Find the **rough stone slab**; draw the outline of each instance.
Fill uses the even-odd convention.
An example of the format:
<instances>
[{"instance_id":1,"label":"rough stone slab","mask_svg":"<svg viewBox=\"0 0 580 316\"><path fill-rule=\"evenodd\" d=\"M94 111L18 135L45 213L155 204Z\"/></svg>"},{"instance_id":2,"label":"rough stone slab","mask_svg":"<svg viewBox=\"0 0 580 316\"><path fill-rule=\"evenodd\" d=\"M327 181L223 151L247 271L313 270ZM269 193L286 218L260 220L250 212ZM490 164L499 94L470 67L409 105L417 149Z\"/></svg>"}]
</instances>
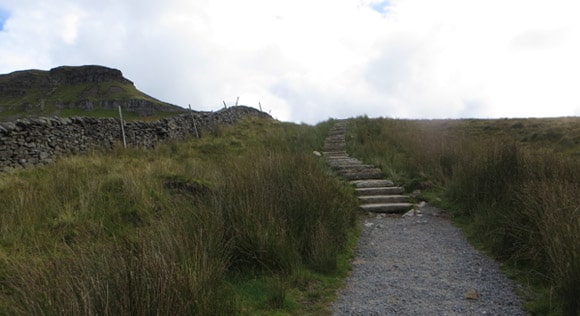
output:
<instances>
[{"instance_id":1,"label":"rough stone slab","mask_svg":"<svg viewBox=\"0 0 580 316\"><path fill-rule=\"evenodd\" d=\"M348 157L348 154L343 150L339 151L323 151L323 155L326 156L330 157L333 156L341 156Z\"/></svg>"},{"instance_id":2,"label":"rough stone slab","mask_svg":"<svg viewBox=\"0 0 580 316\"><path fill-rule=\"evenodd\" d=\"M394 186L393 182L389 180L371 179L369 180L357 180L351 181L349 182L357 188L367 188L386 187L390 187Z\"/></svg>"},{"instance_id":3,"label":"rough stone slab","mask_svg":"<svg viewBox=\"0 0 580 316\"><path fill-rule=\"evenodd\" d=\"M362 164L364 165L355 165L350 167L344 166L339 167L338 171L342 172L344 174L353 173L382 173L382 170L378 168L371 166L366 165Z\"/></svg>"},{"instance_id":4,"label":"rough stone slab","mask_svg":"<svg viewBox=\"0 0 580 316\"><path fill-rule=\"evenodd\" d=\"M340 173L342 176L348 180L358 180L365 179L363 180L374 179L380 179L384 178L384 176L381 171L377 172L373 171L368 171L370 172L365 172L345 173Z\"/></svg>"},{"instance_id":5,"label":"rough stone slab","mask_svg":"<svg viewBox=\"0 0 580 316\"><path fill-rule=\"evenodd\" d=\"M407 211L413 207L413 204L409 203L379 203L375 204L369 204L361 205L360 208L361 210L370 212L379 213L402 213Z\"/></svg>"},{"instance_id":6,"label":"rough stone slab","mask_svg":"<svg viewBox=\"0 0 580 316\"><path fill-rule=\"evenodd\" d=\"M408 202L409 198L408 196L404 195L375 195L373 196L359 196L358 198L361 204L369 204L390 203L404 203Z\"/></svg>"},{"instance_id":7,"label":"rough stone slab","mask_svg":"<svg viewBox=\"0 0 580 316\"><path fill-rule=\"evenodd\" d=\"M330 156L325 158L330 162L351 162L363 164L362 163L360 160L346 156L340 156L336 155L338 156Z\"/></svg>"},{"instance_id":8,"label":"rough stone slab","mask_svg":"<svg viewBox=\"0 0 580 316\"><path fill-rule=\"evenodd\" d=\"M344 151L346 148L346 146L324 146L324 151Z\"/></svg>"},{"instance_id":9,"label":"rough stone slab","mask_svg":"<svg viewBox=\"0 0 580 316\"><path fill-rule=\"evenodd\" d=\"M332 169L337 171L338 172L361 172L373 170L373 171L382 172L382 170L371 165L356 163L357 164L348 165L344 165L332 166Z\"/></svg>"},{"instance_id":10,"label":"rough stone slab","mask_svg":"<svg viewBox=\"0 0 580 316\"><path fill-rule=\"evenodd\" d=\"M334 153L336 154L325 154L328 152L323 152L323 155L328 155L326 158L330 160L347 160L359 162L361 161L357 159L350 157L346 154Z\"/></svg>"},{"instance_id":11,"label":"rough stone slab","mask_svg":"<svg viewBox=\"0 0 580 316\"><path fill-rule=\"evenodd\" d=\"M350 159L327 159L328 164L332 166L333 167L347 166L358 165L363 165L363 163L359 161Z\"/></svg>"},{"instance_id":12,"label":"rough stone slab","mask_svg":"<svg viewBox=\"0 0 580 316\"><path fill-rule=\"evenodd\" d=\"M388 187L366 188L357 188L355 189L355 193L359 196L385 195L395 195L400 194L404 192L404 188L400 187L396 187L392 186L394 187Z\"/></svg>"},{"instance_id":13,"label":"rough stone slab","mask_svg":"<svg viewBox=\"0 0 580 316\"><path fill-rule=\"evenodd\" d=\"M329 157L325 157L326 161L330 164L334 163L337 164L347 165L348 162L350 162L357 165L362 165L362 162L355 160L350 159L346 157L338 156L333 156Z\"/></svg>"}]
</instances>

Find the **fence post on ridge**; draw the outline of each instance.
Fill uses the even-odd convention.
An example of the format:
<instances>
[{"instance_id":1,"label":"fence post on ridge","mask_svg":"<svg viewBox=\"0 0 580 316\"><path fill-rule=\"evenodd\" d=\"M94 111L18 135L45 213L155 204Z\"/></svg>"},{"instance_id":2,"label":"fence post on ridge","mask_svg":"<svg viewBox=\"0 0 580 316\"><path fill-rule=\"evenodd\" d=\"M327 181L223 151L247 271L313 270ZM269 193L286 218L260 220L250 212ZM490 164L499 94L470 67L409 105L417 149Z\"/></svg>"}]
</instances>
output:
<instances>
[{"instance_id":1,"label":"fence post on ridge","mask_svg":"<svg viewBox=\"0 0 580 316\"><path fill-rule=\"evenodd\" d=\"M119 112L120 122L121 126L121 130L123 142L124 148L127 148L126 135L125 137L124 123L122 113L121 106L118 106Z\"/></svg>"},{"instance_id":2,"label":"fence post on ridge","mask_svg":"<svg viewBox=\"0 0 580 316\"><path fill-rule=\"evenodd\" d=\"M188 104L190 112L191 117L193 124L194 129L196 136L196 138L199 138L199 134L197 129L196 124L190 104Z\"/></svg>"}]
</instances>

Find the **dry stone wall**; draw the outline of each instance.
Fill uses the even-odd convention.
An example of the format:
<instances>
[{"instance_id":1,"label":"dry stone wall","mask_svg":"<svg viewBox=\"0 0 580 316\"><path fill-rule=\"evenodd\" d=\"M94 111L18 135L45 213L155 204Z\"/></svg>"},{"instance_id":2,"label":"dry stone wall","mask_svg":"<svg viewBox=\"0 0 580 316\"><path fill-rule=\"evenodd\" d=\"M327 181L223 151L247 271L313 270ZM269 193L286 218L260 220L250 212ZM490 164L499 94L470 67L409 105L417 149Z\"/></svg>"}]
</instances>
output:
<instances>
[{"instance_id":1,"label":"dry stone wall","mask_svg":"<svg viewBox=\"0 0 580 316\"><path fill-rule=\"evenodd\" d=\"M0 171L6 171L17 168L26 168L50 163L59 157L77 154L96 149L111 149L115 143L122 142L120 120L113 118L99 118L77 117L65 118L54 117L48 118L21 119L11 122L0 122ZM153 122L125 122L124 127L128 146L151 148L160 142L173 139L181 139L195 134L195 127L201 135L217 125L232 124L247 116L259 116L271 118L268 114L249 107L237 106L215 112L195 112L183 114Z\"/></svg>"}]
</instances>

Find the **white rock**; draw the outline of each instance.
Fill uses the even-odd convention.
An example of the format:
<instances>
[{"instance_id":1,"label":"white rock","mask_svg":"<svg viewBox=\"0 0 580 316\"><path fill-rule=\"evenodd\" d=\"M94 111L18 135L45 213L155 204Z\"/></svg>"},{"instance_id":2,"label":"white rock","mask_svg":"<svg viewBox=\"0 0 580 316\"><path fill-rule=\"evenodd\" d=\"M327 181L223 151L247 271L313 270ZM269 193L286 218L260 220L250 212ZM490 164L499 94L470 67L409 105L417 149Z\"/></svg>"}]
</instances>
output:
<instances>
[{"instance_id":1,"label":"white rock","mask_svg":"<svg viewBox=\"0 0 580 316\"><path fill-rule=\"evenodd\" d=\"M318 151L313 151L313 154L316 156L320 157L323 155Z\"/></svg>"}]
</instances>

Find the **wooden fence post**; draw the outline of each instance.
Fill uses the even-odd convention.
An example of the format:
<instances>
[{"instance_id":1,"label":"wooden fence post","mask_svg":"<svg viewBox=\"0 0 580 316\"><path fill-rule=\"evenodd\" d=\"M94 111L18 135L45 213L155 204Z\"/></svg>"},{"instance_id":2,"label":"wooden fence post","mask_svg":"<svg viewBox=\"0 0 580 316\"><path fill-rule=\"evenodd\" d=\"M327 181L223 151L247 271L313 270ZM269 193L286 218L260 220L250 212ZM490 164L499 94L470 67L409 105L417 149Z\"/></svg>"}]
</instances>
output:
<instances>
[{"instance_id":1,"label":"wooden fence post","mask_svg":"<svg viewBox=\"0 0 580 316\"><path fill-rule=\"evenodd\" d=\"M193 124L194 130L197 138L199 138L199 134L196 126L196 121L195 121L191 107L191 106L192 105L188 104L191 116L191 117Z\"/></svg>"},{"instance_id":2,"label":"wooden fence post","mask_svg":"<svg viewBox=\"0 0 580 316\"><path fill-rule=\"evenodd\" d=\"M124 123L122 113L121 106L118 106L119 112L120 121L121 127L122 136L124 147L125 148L127 148L126 135L125 137Z\"/></svg>"}]
</instances>

